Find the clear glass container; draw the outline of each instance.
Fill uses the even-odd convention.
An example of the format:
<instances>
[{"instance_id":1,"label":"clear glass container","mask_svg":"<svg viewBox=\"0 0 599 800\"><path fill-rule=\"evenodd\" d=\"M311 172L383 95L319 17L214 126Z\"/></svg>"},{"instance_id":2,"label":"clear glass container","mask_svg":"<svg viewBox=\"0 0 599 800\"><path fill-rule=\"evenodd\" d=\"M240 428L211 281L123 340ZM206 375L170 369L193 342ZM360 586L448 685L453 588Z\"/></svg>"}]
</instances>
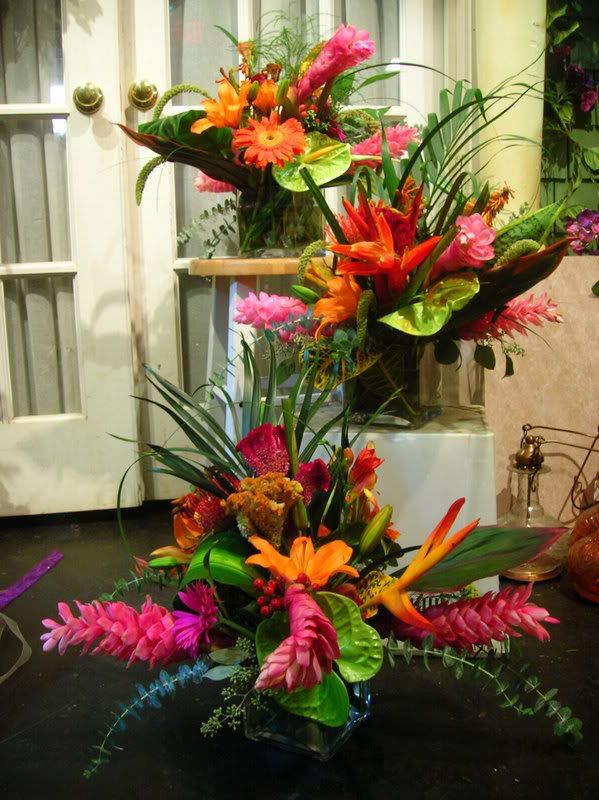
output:
<instances>
[{"instance_id":1,"label":"clear glass container","mask_svg":"<svg viewBox=\"0 0 599 800\"><path fill-rule=\"evenodd\" d=\"M280 748L312 757L324 762L329 760L340 748L349 737L352 731L370 716L371 695L369 681L347 685L350 702L350 711L348 719L344 726L332 728L312 720L289 713L273 700L269 700L262 706L257 708L248 702L244 708L244 730L246 738L256 741L269 743Z\"/></svg>"},{"instance_id":2,"label":"clear glass container","mask_svg":"<svg viewBox=\"0 0 599 800\"><path fill-rule=\"evenodd\" d=\"M498 527L564 527L561 522L544 511L539 499L539 484L541 475L548 473L550 468L544 467L535 472L511 466L508 470L517 476L517 495L512 497L512 504L510 510L498 520ZM536 558L502 573L502 577L517 581L534 582L547 580L557 577L564 569L569 543L569 532L565 532L550 548Z\"/></svg>"}]
</instances>

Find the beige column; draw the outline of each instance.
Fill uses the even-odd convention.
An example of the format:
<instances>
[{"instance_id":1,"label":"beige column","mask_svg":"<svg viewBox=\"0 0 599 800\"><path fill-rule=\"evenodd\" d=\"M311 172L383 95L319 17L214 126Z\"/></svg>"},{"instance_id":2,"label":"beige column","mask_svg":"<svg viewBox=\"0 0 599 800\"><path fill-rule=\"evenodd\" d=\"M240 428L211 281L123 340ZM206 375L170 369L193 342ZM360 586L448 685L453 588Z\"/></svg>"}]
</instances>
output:
<instances>
[{"instance_id":1,"label":"beige column","mask_svg":"<svg viewBox=\"0 0 599 800\"><path fill-rule=\"evenodd\" d=\"M474 84L486 93L511 76L517 76L511 81L537 85L544 77L544 64L546 0L474 0ZM526 96L492 126L492 135L500 136L508 134L526 137L531 143L505 149L507 143L495 143L486 148L479 162L484 163L493 155L493 159L484 172L483 177L496 184L505 182L517 192L510 209L518 209L525 201L533 207L538 206L541 162L541 150L543 102L539 92Z\"/></svg>"}]
</instances>

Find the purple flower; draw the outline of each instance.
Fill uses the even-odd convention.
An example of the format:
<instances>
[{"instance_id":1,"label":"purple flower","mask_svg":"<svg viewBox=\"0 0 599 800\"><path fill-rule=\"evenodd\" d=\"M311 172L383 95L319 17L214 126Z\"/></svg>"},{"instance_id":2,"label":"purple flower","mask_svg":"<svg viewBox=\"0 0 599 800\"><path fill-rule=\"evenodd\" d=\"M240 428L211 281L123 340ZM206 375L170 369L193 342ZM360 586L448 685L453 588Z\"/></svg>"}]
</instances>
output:
<instances>
[{"instance_id":1,"label":"purple flower","mask_svg":"<svg viewBox=\"0 0 599 800\"><path fill-rule=\"evenodd\" d=\"M205 583L199 581L187 587L184 591L178 593L178 597L190 611L183 611L175 610L172 615L175 619L174 628L175 639L178 647L189 653L192 657L196 657L200 649L208 649L211 642L209 634L211 628L217 623L218 611L214 596L214 590Z\"/></svg>"},{"instance_id":2,"label":"purple flower","mask_svg":"<svg viewBox=\"0 0 599 800\"><path fill-rule=\"evenodd\" d=\"M599 96L596 88L585 88L581 93L579 101L581 111L585 112L589 112L593 110L597 104L598 98Z\"/></svg>"},{"instance_id":3,"label":"purple flower","mask_svg":"<svg viewBox=\"0 0 599 800\"><path fill-rule=\"evenodd\" d=\"M566 70L566 83L569 90L577 92L581 90L585 83L585 72L583 68L576 64L570 64Z\"/></svg>"},{"instance_id":4,"label":"purple flower","mask_svg":"<svg viewBox=\"0 0 599 800\"><path fill-rule=\"evenodd\" d=\"M581 255L585 253L594 255L599 253L598 249L588 246L595 244L599 236L599 212L591 209L585 209L574 218L566 218L565 230L572 239L570 245L573 252L577 255Z\"/></svg>"}]
</instances>

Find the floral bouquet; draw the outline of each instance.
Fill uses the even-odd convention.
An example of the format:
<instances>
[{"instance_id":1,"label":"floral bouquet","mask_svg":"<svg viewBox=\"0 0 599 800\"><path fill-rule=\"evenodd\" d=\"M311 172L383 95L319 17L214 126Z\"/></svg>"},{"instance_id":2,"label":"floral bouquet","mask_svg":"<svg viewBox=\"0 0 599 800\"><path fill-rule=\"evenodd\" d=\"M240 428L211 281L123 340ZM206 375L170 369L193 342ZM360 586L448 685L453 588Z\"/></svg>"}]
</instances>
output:
<instances>
[{"instance_id":1,"label":"floral bouquet","mask_svg":"<svg viewBox=\"0 0 599 800\"><path fill-rule=\"evenodd\" d=\"M134 141L158 153L140 172L136 190L138 203L151 170L167 160L196 166L201 172L195 186L201 191L237 191L237 217L240 254L250 255L300 254L309 241L322 238L321 217L299 171L304 168L318 186L329 186L351 181L356 164L366 159L381 160L381 143L377 112L370 109L344 109L353 94L375 81L397 75L397 70L380 72L360 80L361 73L373 67L357 66L374 55L374 45L366 31L343 25L325 42L304 43L298 34L285 27L268 43L250 41L238 42L230 33L223 31L233 42L240 56L240 65L227 71L221 69L215 99L211 91L188 85L175 86L161 97L151 122L140 124L138 132L121 126ZM161 113L168 100L184 92L197 92L205 97L200 108L161 118ZM400 156L416 137L416 129L397 124L387 131L387 139L393 155Z\"/></svg>"},{"instance_id":2,"label":"floral bouquet","mask_svg":"<svg viewBox=\"0 0 599 800\"><path fill-rule=\"evenodd\" d=\"M65 602L58 605L60 621L45 619L44 648L64 654L68 647L82 645L83 651L148 663L151 668L182 662L174 672L163 669L149 686L138 684L134 696L116 712L85 775L91 776L112 754L112 737L148 707L159 707L167 694L205 679L224 681L223 702L203 724L203 732L211 736L226 724L238 728L243 716L247 735L328 758L369 711L368 681L381 669L385 650L392 662L400 654L409 662L414 648L438 656L457 678L467 669L490 680L505 704L526 715L543 708L555 722L555 732L581 738L581 723L549 693L541 691L538 679L496 654L493 644L525 633L542 641L550 638L544 624L558 622L530 601L530 586L477 596L470 583L532 558L552 543L562 530L533 528L513 530L479 526L476 520L449 534L465 500L455 501L421 546L402 549L391 506L379 507L375 488L381 461L370 444L354 454L357 436L349 440L347 410L319 426L317 413L328 393L314 394L316 365L305 365L289 397L283 400L281 419L275 412L275 368L273 359L267 395L262 400L257 365L248 344L243 344L246 379L239 427L234 442L203 405L149 369L148 377L162 399L162 407L186 434L190 446L174 450L149 443L146 455L154 459L160 472L181 477L191 485L191 492L174 502L174 544L158 549L132 581L119 580L113 593L90 603L77 603L76 615ZM140 611L117 598L147 583L173 590L172 609L147 597ZM213 384L213 399L232 406L227 393ZM326 441L336 421L342 426L337 442Z\"/></svg>"}]
</instances>

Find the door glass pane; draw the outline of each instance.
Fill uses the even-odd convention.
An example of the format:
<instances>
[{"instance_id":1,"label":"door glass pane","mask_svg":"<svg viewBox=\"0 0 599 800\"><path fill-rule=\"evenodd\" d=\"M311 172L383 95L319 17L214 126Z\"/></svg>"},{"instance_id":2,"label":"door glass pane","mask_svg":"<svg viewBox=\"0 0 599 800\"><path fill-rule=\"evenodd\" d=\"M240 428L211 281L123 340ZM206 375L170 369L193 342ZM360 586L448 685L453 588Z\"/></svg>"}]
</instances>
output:
<instances>
[{"instance_id":1,"label":"door glass pane","mask_svg":"<svg viewBox=\"0 0 599 800\"><path fill-rule=\"evenodd\" d=\"M73 276L3 278L3 284L12 397L14 416L72 413L81 411L73 283Z\"/></svg>"},{"instance_id":2,"label":"door glass pane","mask_svg":"<svg viewBox=\"0 0 599 800\"><path fill-rule=\"evenodd\" d=\"M319 40L318 19L318 0L253 0L253 17L256 29L254 33L267 41L277 35L281 28L285 26L290 27L297 31L301 30L305 40L315 42Z\"/></svg>"},{"instance_id":3,"label":"door glass pane","mask_svg":"<svg viewBox=\"0 0 599 800\"><path fill-rule=\"evenodd\" d=\"M220 77L219 70L221 66L227 70L238 61L235 46L215 25L220 25L236 37L238 28L237 11L237 0L217 0L207 3L203 0L169 0L170 24L171 80L172 85L184 83L197 85L212 93L216 90L215 81ZM196 105L200 99L197 94L183 94L174 99L174 104Z\"/></svg>"},{"instance_id":4,"label":"door glass pane","mask_svg":"<svg viewBox=\"0 0 599 800\"><path fill-rule=\"evenodd\" d=\"M65 130L63 126L66 122L65 118L40 119L6 117L0 120L0 185L2 189L2 200L0 204L0 261L5 264L10 263L45 262L69 260L70 256Z\"/></svg>"},{"instance_id":5,"label":"door glass pane","mask_svg":"<svg viewBox=\"0 0 599 800\"><path fill-rule=\"evenodd\" d=\"M64 102L63 60L61 29L61 0L0 0L0 103L49 103Z\"/></svg>"},{"instance_id":6,"label":"door glass pane","mask_svg":"<svg viewBox=\"0 0 599 800\"><path fill-rule=\"evenodd\" d=\"M176 216L178 230L177 251L180 258L223 256L234 256L237 251L237 233L235 213L235 195L231 192L212 192L198 191L196 184L198 170L186 165L174 164L175 180Z\"/></svg>"},{"instance_id":7,"label":"door glass pane","mask_svg":"<svg viewBox=\"0 0 599 800\"><path fill-rule=\"evenodd\" d=\"M335 0L336 24L341 22L352 25L359 29L367 29L377 48L372 63L389 62L393 59L399 59L399 2L383 2L383 0ZM370 102L374 105L398 105L400 101L400 91L399 76L383 81L374 83L362 90L359 96L354 95L354 103ZM367 71L362 75L365 78L383 70L379 68L375 70Z\"/></svg>"}]
</instances>

